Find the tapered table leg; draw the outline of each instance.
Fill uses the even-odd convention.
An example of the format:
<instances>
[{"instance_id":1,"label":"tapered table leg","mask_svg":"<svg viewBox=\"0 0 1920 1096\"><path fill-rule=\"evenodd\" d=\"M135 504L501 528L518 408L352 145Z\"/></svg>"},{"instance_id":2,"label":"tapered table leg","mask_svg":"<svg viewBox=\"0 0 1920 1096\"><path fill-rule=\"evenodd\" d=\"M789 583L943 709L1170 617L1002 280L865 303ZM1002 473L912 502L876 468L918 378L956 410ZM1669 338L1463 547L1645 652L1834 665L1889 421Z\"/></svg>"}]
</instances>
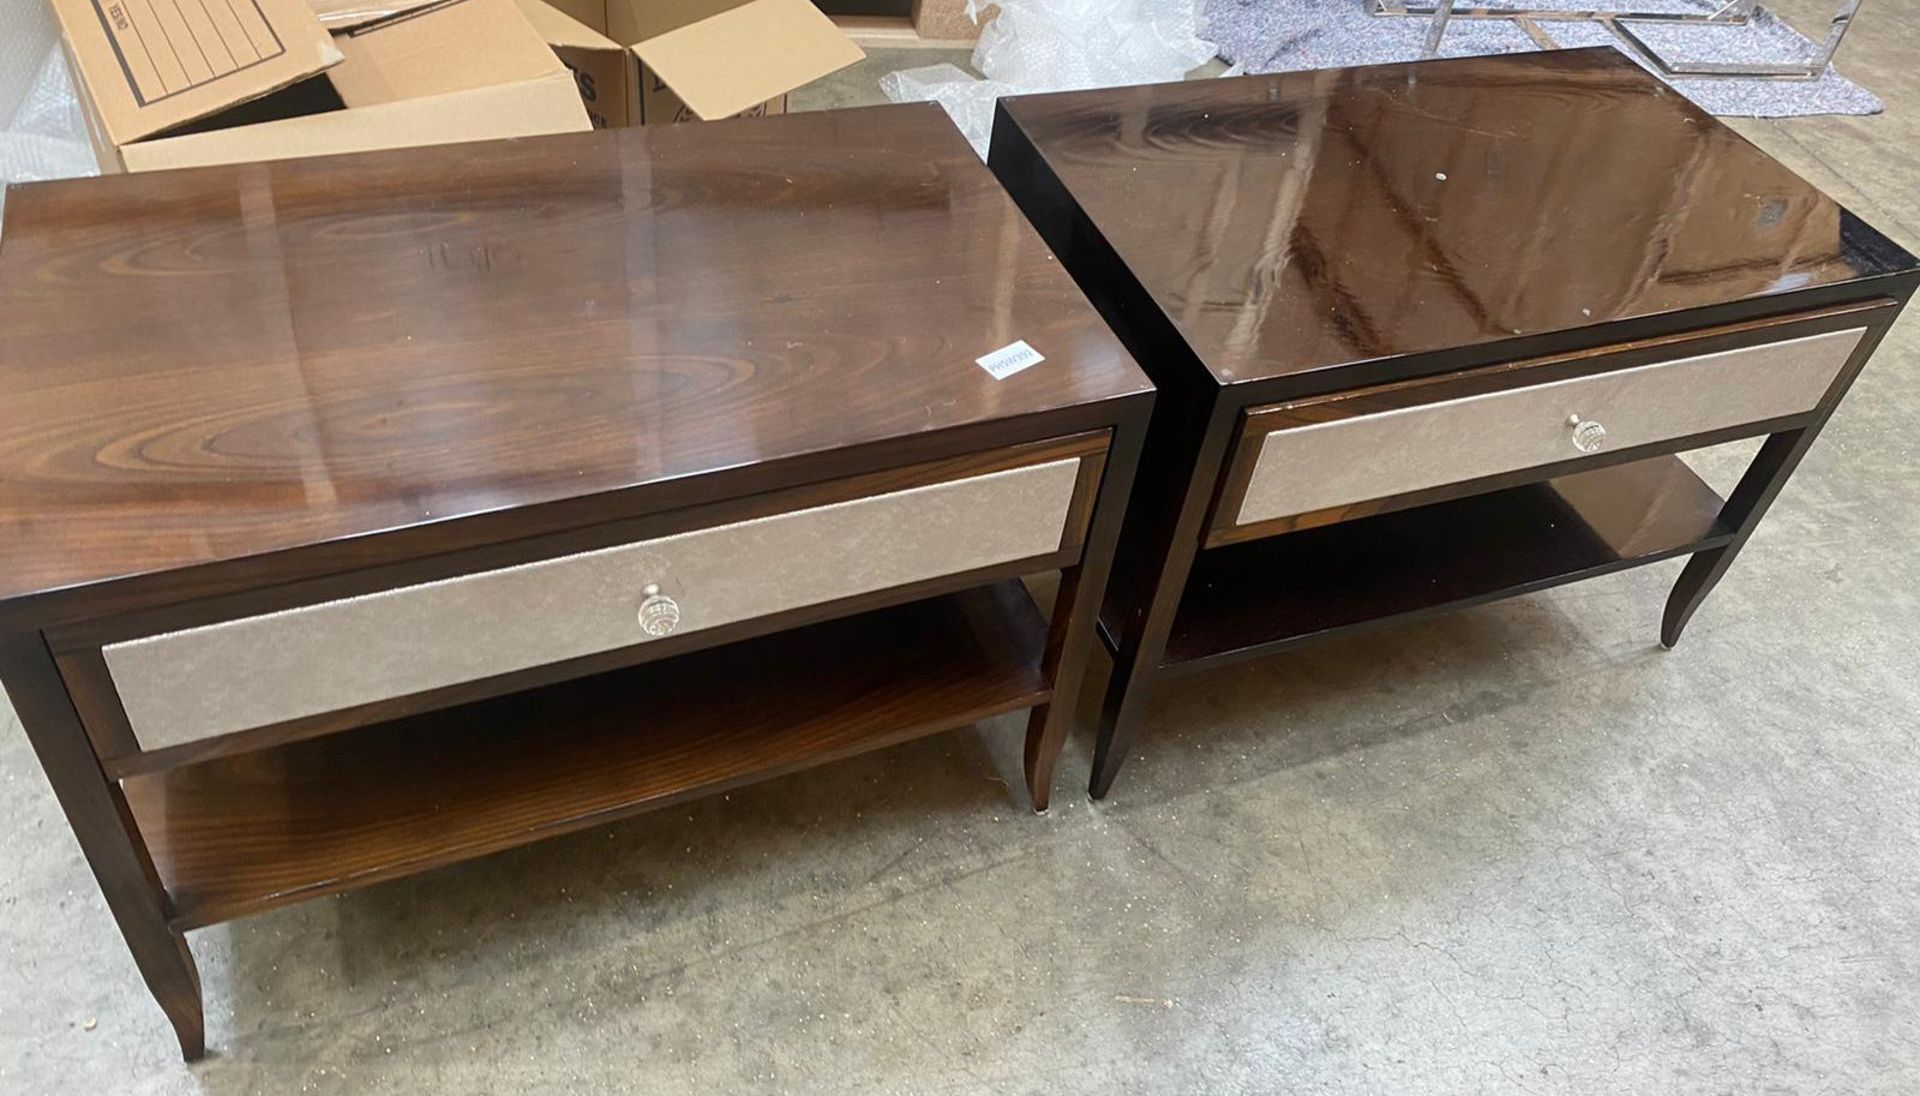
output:
<instances>
[{"instance_id":1,"label":"tapered table leg","mask_svg":"<svg viewBox=\"0 0 1920 1096\"><path fill-rule=\"evenodd\" d=\"M1151 690L1152 678L1164 651L1169 619L1177 609L1177 596L1174 607L1161 609L1157 617L1153 612L1136 624L1140 636L1122 641L1103 705L1088 794L1096 799L1105 797L1128 753ZM1149 634L1157 634L1157 642L1150 641ZM1183 582L1187 567L1180 567Z\"/></svg>"},{"instance_id":2,"label":"tapered table leg","mask_svg":"<svg viewBox=\"0 0 1920 1096\"><path fill-rule=\"evenodd\" d=\"M1191 568L1200 547L1203 527L1237 415L1211 392L1179 402L1162 398L1142 462L1140 481L1121 540L1123 555L1115 581L1126 611L1115 624L1118 649L1102 712L1089 791L1095 800L1106 796L1128 752L1159 669Z\"/></svg>"},{"instance_id":3,"label":"tapered table leg","mask_svg":"<svg viewBox=\"0 0 1920 1096\"><path fill-rule=\"evenodd\" d=\"M1727 545L1692 556L1671 592L1663 618L1661 641L1667 648L1674 648L1691 618L1726 572L1818 434L1818 425L1798 430L1769 436L1722 510L1723 518L1736 532Z\"/></svg>"},{"instance_id":4,"label":"tapered table leg","mask_svg":"<svg viewBox=\"0 0 1920 1096\"><path fill-rule=\"evenodd\" d=\"M1091 645L1099 641L1094 632L1099 589L1104 583L1104 566L1099 574L1090 574L1086 564L1063 571L1055 603L1054 620L1045 657L1045 673L1055 690L1052 701L1031 710L1024 749L1024 773L1033 811L1047 811L1057 761L1071 727L1075 699L1082 681Z\"/></svg>"},{"instance_id":5,"label":"tapered table leg","mask_svg":"<svg viewBox=\"0 0 1920 1096\"><path fill-rule=\"evenodd\" d=\"M1112 575L1116 551L1147 430L1146 409L1119 424L1106 455L1079 565L1062 571L1043 668L1054 694L1050 703L1034 708L1029 720L1024 753L1024 770L1031 803L1036 813L1048 810L1056 762L1067 737L1093 648L1100 642L1097 632L1100 606Z\"/></svg>"},{"instance_id":6,"label":"tapered table leg","mask_svg":"<svg viewBox=\"0 0 1920 1096\"><path fill-rule=\"evenodd\" d=\"M203 1007L198 972L183 935L169 927L163 888L117 784L106 776L74 709L48 649L39 634L0 638L0 674L18 717L42 765L148 987L171 1022L186 1060L197 1060L205 1054Z\"/></svg>"},{"instance_id":7,"label":"tapered table leg","mask_svg":"<svg viewBox=\"0 0 1920 1096\"><path fill-rule=\"evenodd\" d=\"M1720 512L1723 523L1734 531L1726 545L1692 556L1670 594L1662 622L1661 643L1669 649L1676 646L1687 625L1731 565L1801 461L1868 360L1875 354L1889 329L1891 318L1869 329L1831 387L1814 421L1805 427L1769 435Z\"/></svg>"}]
</instances>

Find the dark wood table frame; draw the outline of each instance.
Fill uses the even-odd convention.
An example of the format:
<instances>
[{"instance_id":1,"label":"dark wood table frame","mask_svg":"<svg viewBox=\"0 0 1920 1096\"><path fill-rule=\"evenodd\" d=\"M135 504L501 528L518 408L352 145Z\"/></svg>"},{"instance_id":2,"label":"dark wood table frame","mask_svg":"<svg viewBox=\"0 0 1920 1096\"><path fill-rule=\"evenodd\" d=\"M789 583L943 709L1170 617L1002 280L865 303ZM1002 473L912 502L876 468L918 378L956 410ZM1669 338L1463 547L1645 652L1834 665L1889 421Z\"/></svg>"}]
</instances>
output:
<instances>
[{"instance_id":1,"label":"dark wood table frame","mask_svg":"<svg viewBox=\"0 0 1920 1096\"><path fill-rule=\"evenodd\" d=\"M1292 369L1235 362L1245 375L1225 381L1195 349L1176 307L1129 269L1129 246L1152 256L1154 276L1203 276L1180 264L1190 250L1150 225L1156 185L1178 177L1174 149L1191 136L1197 158L1292 131L1260 121L1262 110L1339 111L1350 87L1367 106L1423 82L1408 65L1382 68L1246 79L1250 92L1224 82L1004 99L998 109L990 159L994 170L1155 381L1159 395L1100 628L1115 665L1103 707L1090 794L1107 795L1159 681L1375 627L1493 601L1679 556L1689 559L1667 602L1660 638L1670 648L1744 546L1920 281L1912 258L1843 212L1850 244L1888 272L1713 304L1592 324ZM1815 407L1583 457L1568 446L1565 460L1249 526L1231 524L1250 474L1250 446L1236 442L1262 428L1390 409L1451 394L1467 395L1630 368L1687 351L1706 354L1856 327L1866 331ZM1515 60L1436 62L1434 86L1502 89L1564 79L1609 96L1654 95L1651 79L1620 58L1572 53L1537 62L1545 76ZM1766 439L1735 490L1724 501L1673 454L1755 435ZM1063 176L1069 168L1112 209L1127 210L1122 239L1109 238ZM1331 263L1296 232L1293 262L1312 281ZM1718 126L1688 106L1659 105L1689 126ZM1334 315L1363 304L1326 288ZM1287 348L1285 332L1267 328L1261 348ZM1223 234L1262 230L1234 223Z\"/></svg>"},{"instance_id":2,"label":"dark wood table frame","mask_svg":"<svg viewBox=\"0 0 1920 1096\"><path fill-rule=\"evenodd\" d=\"M101 756L81 709L111 710L113 695L92 677L100 621L143 629L377 591L600 546L610 540L711 524L717 512L759 512L796 503L793 490L694 507L650 511L642 500L597 502L599 523L547 537L516 538L547 523L525 513L438 530L419 558L318 575L313 552L274 561L280 584L247 568L220 568L189 580L207 598L154 606L107 588L9 610L0 624L0 678L147 984L169 1018L189 1061L206 1052L199 976L184 934L189 930L460 861L1028 708L1023 767L1032 809L1046 811L1057 761L1095 637L1096 602L1107 578L1150 401L1137 399L1027 422L1022 433L1100 431L1103 471L1086 481L1084 539L1054 554L467 685L387 705L166 750ZM691 683L711 686L692 703L668 703L647 713L668 750L634 741L627 713L635 695L671 695ZM1002 429L927 440L953 472L980 463L971 447L1022 443ZM1061 575L1052 613L1041 617L1019 579L1054 569ZM368 820L419 821L423 786L437 834L401 829L347 838ZM527 741L533 726L566 731L564 750ZM270 773L288 777L286 802L259 799ZM355 550L370 561L388 555L377 540ZM832 463L850 473L857 458L840 454ZM239 591L237 586L267 581L266 592ZM315 832L341 839L326 848Z\"/></svg>"},{"instance_id":3,"label":"dark wood table frame","mask_svg":"<svg viewBox=\"0 0 1920 1096\"><path fill-rule=\"evenodd\" d=\"M1207 519L1228 466L1229 447L1248 408L1318 393L1227 389L1189 402L1187 418L1156 420L1134 514L1130 516L1121 574L1102 620L1102 635L1116 663L1102 711L1090 791L1098 799L1110 790L1158 680L1270 654L1373 627L1479 605L1678 556L1690 557L1667 602L1659 638L1670 649L1754 530L1903 305L1907 296L1833 311L1809 323L1819 327L1865 320L1871 327L1819 409L1784 421L1762 423L1453 486L1458 502L1438 501L1250 542L1240 557L1228 542L1207 547ZM1251 584L1234 578L1294 566L1325 566L1363 548L1341 539L1349 521L1391 530L1394 543L1425 543L1429 558L1410 567L1406 582L1290 610L1243 600ZM1607 511L1629 515L1630 534L1612 542L1549 544L1540 557L1499 536L1504 522L1521 522L1498 504L1512 500L1534 516L1537 507L1586 506L1589 528L1605 529ZM1767 439L1737 487L1723 502L1671 454L1761 434ZM1579 501L1541 489L1550 480L1607 470ZM1171 634L1183 604L1200 606L1212 619L1170 650ZM1197 564L1209 565L1217 602L1198 598L1191 586ZM1467 565L1481 551L1495 556L1478 568ZM1308 546L1286 538L1319 538Z\"/></svg>"},{"instance_id":4,"label":"dark wood table frame","mask_svg":"<svg viewBox=\"0 0 1920 1096\"><path fill-rule=\"evenodd\" d=\"M0 271L0 399L17 412L0 433L0 678L147 984L191 1060L206 1052L200 983L188 930L414 873L1028 708L1023 768L1032 807L1045 811L1154 399L1151 387L937 107L920 105L41 184L11 194ZM1045 503L1014 550L988 536L1005 506L949 502L994 550L840 593L770 607L426 688L391 689L260 722L144 740L111 650L566 561L691 533L876 504L887 517L872 536L922 551L895 500L1008 479L1044 467ZM592 604L645 625L653 587L623 571ZM993 377L972 358L1018 335L1048 356L1016 377ZM863 565L826 547L762 573L836 576ZM1058 571L1052 613L1042 614L1021 579ZM721 555L724 583L788 589ZM286 682L317 676L294 662Z\"/></svg>"}]
</instances>

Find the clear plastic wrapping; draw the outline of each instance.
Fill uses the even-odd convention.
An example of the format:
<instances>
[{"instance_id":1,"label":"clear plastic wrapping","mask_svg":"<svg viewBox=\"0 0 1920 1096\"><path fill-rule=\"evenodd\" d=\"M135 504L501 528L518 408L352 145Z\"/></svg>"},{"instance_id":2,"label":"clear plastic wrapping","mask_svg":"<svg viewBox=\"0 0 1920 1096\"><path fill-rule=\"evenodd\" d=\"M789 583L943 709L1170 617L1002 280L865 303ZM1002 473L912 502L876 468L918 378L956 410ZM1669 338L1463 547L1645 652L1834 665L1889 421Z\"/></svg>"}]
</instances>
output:
<instances>
[{"instance_id":1,"label":"clear plastic wrapping","mask_svg":"<svg viewBox=\"0 0 1920 1096\"><path fill-rule=\"evenodd\" d=\"M881 88L891 101L933 101L942 105L984 159L988 147L995 101L1002 96L1177 80L1216 55L1213 43L1200 38L1197 0L999 0L1000 15L984 27L971 63L985 78L976 78L950 63L900 71L882 77Z\"/></svg>"},{"instance_id":2,"label":"clear plastic wrapping","mask_svg":"<svg viewBox=\"0 0 1920 1096\"><path fill-rule=\"evenodd\" d=\"M97 173L97 165L86 135L84 120L58 43L57 28L43 0L0 0L0 184ZM5 192L0 189L0 210L4 210Z\"/></svg>"}]
</instances>

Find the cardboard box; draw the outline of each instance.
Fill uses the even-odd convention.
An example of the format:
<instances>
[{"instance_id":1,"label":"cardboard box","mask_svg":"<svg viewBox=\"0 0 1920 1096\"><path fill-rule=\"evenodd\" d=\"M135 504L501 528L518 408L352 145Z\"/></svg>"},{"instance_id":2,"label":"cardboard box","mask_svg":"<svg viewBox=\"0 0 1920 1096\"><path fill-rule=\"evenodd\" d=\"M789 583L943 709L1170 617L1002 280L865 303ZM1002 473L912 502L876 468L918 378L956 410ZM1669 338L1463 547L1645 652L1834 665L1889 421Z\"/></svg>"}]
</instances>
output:
<instances>
[{"instance_id":1,"label":"cardboard box","mask_svg":"<svg viewBox=\"0 0 1920 1096\"><path fill-rule=\"evenodd\" d=\"M331 36L304 0L52 0L102 169L139 171L583 130L591 127L569 73L511 0L442 0Z\"/></svg>"},{"instance_id":2,"label":"cardboard box","mask_svg":"<svg viewBox=\"0 0 1920 1096\"><path fill-rule=\"evenodd\" d=\"M636 125L784 113L789 91L860 60L866 55L808 0L519 0L523 12L577 77L582 98L597 125Z\"/></svg>"},{"instance_id":3,"label":"cardboard box","mask_svg":"<svg viewBox=\"0 0 1920 1096\"><path fill-rule=\"evenodd\" d=\"M988 0L978 0L979 23L975 22L967 13L967 0L913 0L912 19L915 31L922 39L963 41L977 39L982 28L999 14L998 6Z\"/></svg>"},{"instance_id":4,"label":"cardboard box","mask_svg":"<svg viewBox=\"0 0 1920 1096\"><path fill-rule=\"evenodd\" d=\"M305 0L325 28L335 33L439 3L443 0Z\"/></svg>"},{"instance_id":5,"label":"cardboard box","mask_svg":"<svg viewBox=\"0 0 1920 1096\"><path fill-rule=\"evenodd\" d=\"M638 108L630 103L629 86L637 86L637 58L625 47L543 0L516 0L522 12L574 78L579 96L595 128L619 127L638 124Z\"/></svg>"}]
</instances>

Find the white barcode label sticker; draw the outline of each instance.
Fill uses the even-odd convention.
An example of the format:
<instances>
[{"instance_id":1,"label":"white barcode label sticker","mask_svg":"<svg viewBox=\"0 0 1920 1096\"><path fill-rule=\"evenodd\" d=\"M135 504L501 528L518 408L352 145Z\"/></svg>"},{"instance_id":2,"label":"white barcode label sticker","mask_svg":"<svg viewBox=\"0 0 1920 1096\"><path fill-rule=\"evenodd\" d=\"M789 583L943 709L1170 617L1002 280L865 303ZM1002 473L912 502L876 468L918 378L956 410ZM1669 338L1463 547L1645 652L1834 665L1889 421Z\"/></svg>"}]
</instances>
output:
<instances>
[{"instance_id":1,"label":"white barcode label sticker","mask_svg":"<svg viewBox=\"0 0 1920 1096\"><path fill-rule=\"evenodd\" d=\"M993 352L975 359L978 365L996 379L1004 379L1046 360L1043 356L1022 339Z\"/></svg>"}]
</instances>

